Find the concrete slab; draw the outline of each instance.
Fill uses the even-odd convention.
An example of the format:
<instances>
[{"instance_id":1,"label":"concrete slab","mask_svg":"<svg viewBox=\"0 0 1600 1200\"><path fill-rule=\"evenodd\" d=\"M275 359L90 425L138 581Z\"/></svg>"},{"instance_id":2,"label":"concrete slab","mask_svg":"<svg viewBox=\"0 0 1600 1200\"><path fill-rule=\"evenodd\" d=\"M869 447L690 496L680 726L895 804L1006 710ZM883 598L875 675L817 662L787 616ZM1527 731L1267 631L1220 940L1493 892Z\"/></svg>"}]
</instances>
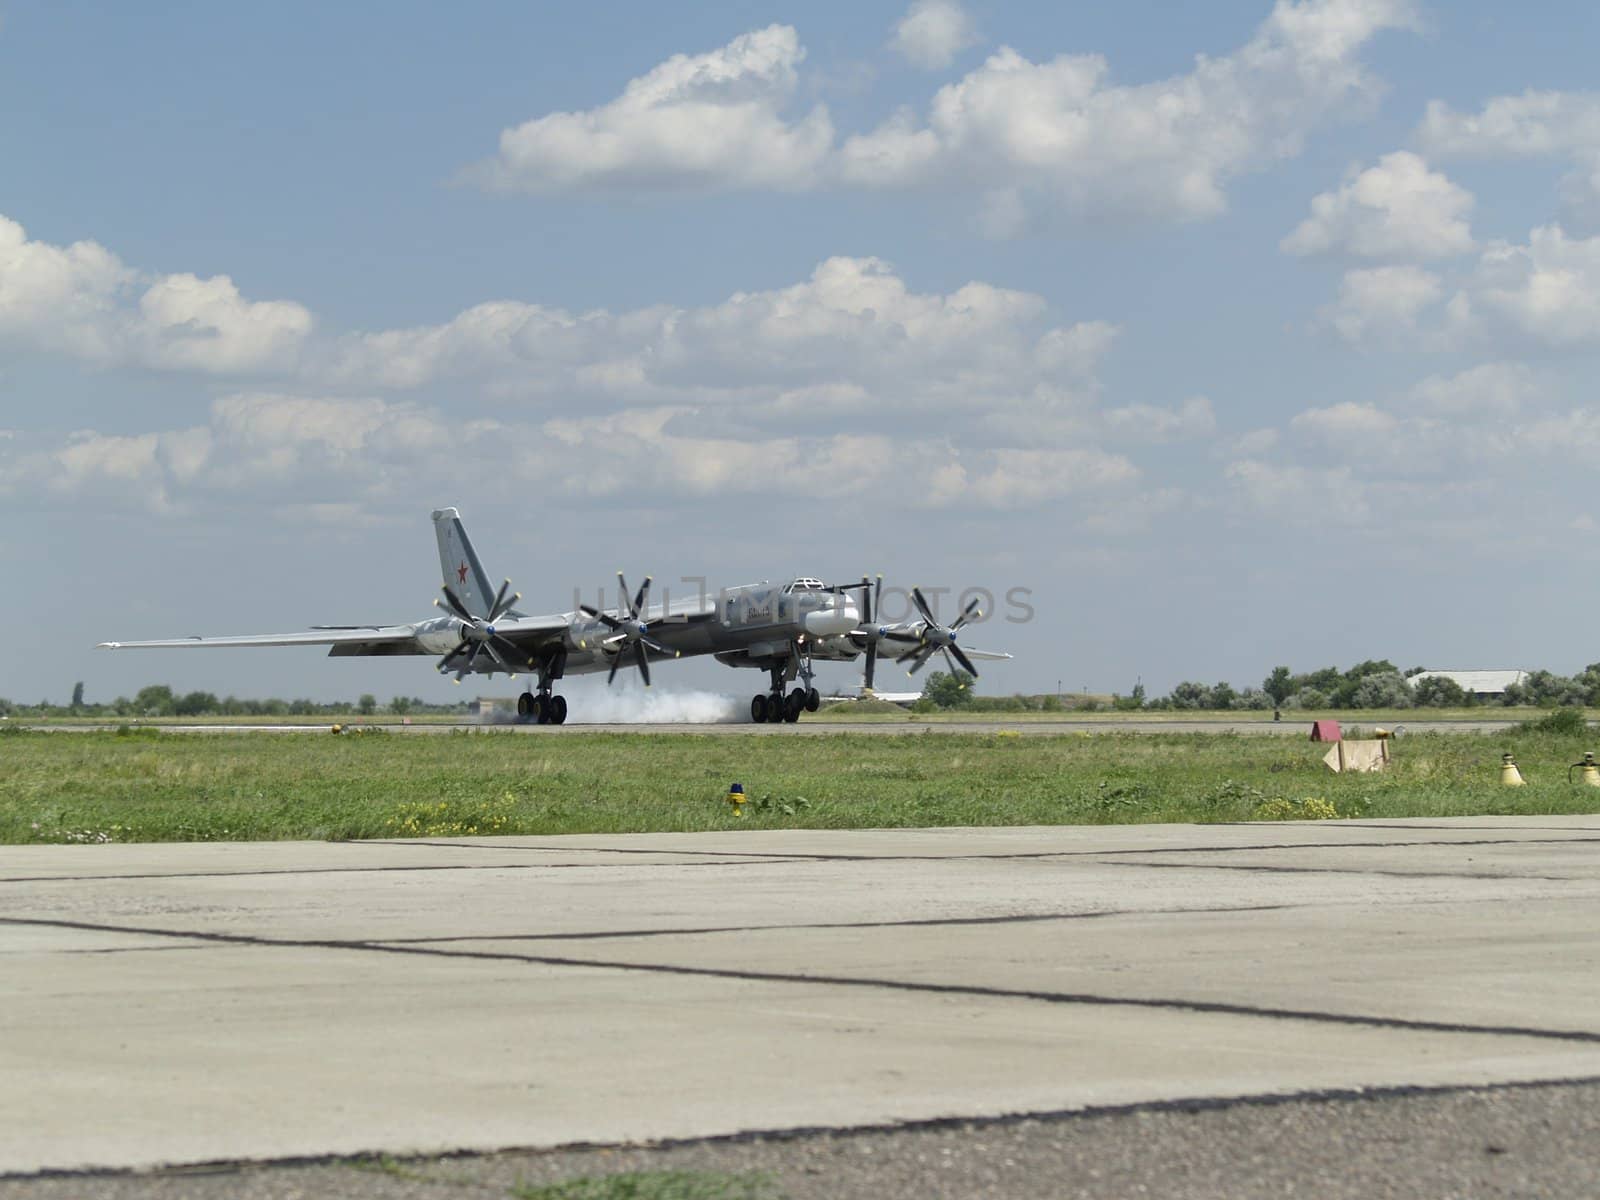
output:
<instances>
[{"instance_id":1,"label":"concrete slab","mask_svg":"<svg viewBox=\"0 0 1600 1200\"><path fill-rule=\"evenodd\" d=\"M380 1151L397 1153L673 1137L1337 1088L1600 1077L1600 871L1600 817L1263 825L752 833L414 842L7 848L0 865L0 1173Z\"/></svg>"}]
</instances>

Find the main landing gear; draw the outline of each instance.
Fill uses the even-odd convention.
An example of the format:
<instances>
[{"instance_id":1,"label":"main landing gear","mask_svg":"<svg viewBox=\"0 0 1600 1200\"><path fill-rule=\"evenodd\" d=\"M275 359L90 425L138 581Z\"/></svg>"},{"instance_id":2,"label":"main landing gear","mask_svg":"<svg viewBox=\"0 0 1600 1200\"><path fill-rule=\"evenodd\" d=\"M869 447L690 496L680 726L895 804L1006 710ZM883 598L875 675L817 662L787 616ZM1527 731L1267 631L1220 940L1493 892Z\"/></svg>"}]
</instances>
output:
<instances>
[{"instance_id":1,"label":"main landing gear","mask_svg":"<svg viewBox=\"0 0 1600 1200\"><path fill-rule=\"evenodd\" d=\"M532 720L534 724L552 724L559 725L565 722L569 710L564 696L549 694L548 689L541 689L538 694L526 692L518 697L517 709L519 717Z\"/></svg>"},{"instance_id":2,"label":"main landing gear","mask_svg":"<svg viewBox=\"0 0 1600 1200\"><path fill-rule=\"evenodd\" d=\"M518 697L517 708L519 717L537 724L563 725L568 715L568 704L563 696L552 694L554 683L564 675L565 653L559 653L545 659L540 665L537 692L525 692Z\"/></svg>"},{"instance_id":3,"label":"main landing gear","mask_svg":"<svg viewBox=\"0 0 1600 1200\"><path fill-rule=\"evenodd\" d=\"M816 712L820 707L820 694L812 684L812 675L809 662L804 663L801 669L806 687L797 686L786 695L783 689L787 677L792 679L793 673L787 661L771 666L771 689L769 694L756 694L751 701L751 719L757 723L797 723L803 711Z\"/></svg>"}]
</instances>

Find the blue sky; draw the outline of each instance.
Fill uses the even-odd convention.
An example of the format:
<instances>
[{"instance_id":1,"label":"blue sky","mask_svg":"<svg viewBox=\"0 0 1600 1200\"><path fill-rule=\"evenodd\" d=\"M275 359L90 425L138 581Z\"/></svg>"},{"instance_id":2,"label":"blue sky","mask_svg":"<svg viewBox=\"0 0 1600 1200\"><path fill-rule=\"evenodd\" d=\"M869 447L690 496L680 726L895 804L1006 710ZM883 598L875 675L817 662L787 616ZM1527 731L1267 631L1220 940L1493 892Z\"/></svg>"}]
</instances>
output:
<instances>
[{"instance_id":1,"label":"blue sky","mask_svg":"<svg viewBox=\"0 0 1600 1200\"><path fill-rule=\"evenodd\" d=\"M7 627L29 631L0 666L0 697L62 699L77 679L101 699L156 681L242 694L451 694L421 662L328 661L314 651L106 655L94 641L420 618L438 587L428 509L456 504L493 572L512 575L533 610L559 610L617 570L728 583L800 573L1033 591L1034 622L990 625L972 639L1018 655L984 681L990 690L1169 688L1183 678L1253 684L1280 661L1301 669L1386 655L1403 665L1579 668L1599 656L1583 637L1600 567L1594 476L1600 421L1590 381L1600 340L1600 93L1589 90L1599 19L1588 7L1345 0L1060 6L919 1L911 5L469 6L235 6L0 3L0 499ZM687 663L660 681L746 692L753 677Z\"/></svg>"}]
</instances>

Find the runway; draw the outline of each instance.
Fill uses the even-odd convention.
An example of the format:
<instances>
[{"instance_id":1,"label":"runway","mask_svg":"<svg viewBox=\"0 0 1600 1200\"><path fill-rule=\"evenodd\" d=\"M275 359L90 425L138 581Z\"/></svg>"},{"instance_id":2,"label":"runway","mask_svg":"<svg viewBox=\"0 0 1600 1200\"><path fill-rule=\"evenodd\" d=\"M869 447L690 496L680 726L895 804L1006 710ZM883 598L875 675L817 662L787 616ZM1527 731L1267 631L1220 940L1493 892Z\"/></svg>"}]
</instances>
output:
<instances>
[{"instance_id":1,"label":"runway","mask_svg":"<svg viewBox=\"0 0 1600 1200\"><path fill-rule=\"evenodd\" d=\"M769 832L407 842L11 847L0 861L0 1174L386 1152L391 1154L695 1138L749 1131L828 1129L1235 1097L1600 1079L1599 816L1248 825Z\"/></svg>"}]
</instances>

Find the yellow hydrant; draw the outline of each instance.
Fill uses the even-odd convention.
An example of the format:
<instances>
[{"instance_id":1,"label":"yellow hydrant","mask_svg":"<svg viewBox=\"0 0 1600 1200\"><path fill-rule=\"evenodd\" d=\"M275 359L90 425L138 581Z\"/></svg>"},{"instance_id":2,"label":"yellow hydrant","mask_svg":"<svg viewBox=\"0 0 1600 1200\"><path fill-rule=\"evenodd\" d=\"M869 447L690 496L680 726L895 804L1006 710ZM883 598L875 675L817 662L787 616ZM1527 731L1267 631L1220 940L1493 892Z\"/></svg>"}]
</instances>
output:
<instances>
[{"instance_id":1,"label":"yellow hydrant","mask_svg":"<svg viewBox=\"0 0 1600 1200\"><path fill-rule=\"evenodd\" d=\"M1585 752L1582 761L1569 767L1568 778L1571 783L1572 770L1580 768L1579 782L1583 785L1595 787L1600 787L1600 767L1597 763L1594 752Z\"/></svg>"},{"instance_id":2,"label":"yellow hydrant","mask_svg":"<svg viewBox=\"0 0 1600 1200\"><path fill-rule=\"evenodd\" d=\"M742 783L734 782L730 787L727 798L732 810L732 815L741 820L744 816L744 807L747 797Z\"/></svg>"},{"instance_id":3,"label":"yellow hydrant","mask_svg":"<svg viewBox=\"0 0 1600 1200\"><path fill-rule=\"evenodd\" d=\"M1512 753L1508 752L1503 754L1500 772L1500 783L1505 786L1524 786L1526 782L1515 763Z\"/></svg>"}]
</instances>

